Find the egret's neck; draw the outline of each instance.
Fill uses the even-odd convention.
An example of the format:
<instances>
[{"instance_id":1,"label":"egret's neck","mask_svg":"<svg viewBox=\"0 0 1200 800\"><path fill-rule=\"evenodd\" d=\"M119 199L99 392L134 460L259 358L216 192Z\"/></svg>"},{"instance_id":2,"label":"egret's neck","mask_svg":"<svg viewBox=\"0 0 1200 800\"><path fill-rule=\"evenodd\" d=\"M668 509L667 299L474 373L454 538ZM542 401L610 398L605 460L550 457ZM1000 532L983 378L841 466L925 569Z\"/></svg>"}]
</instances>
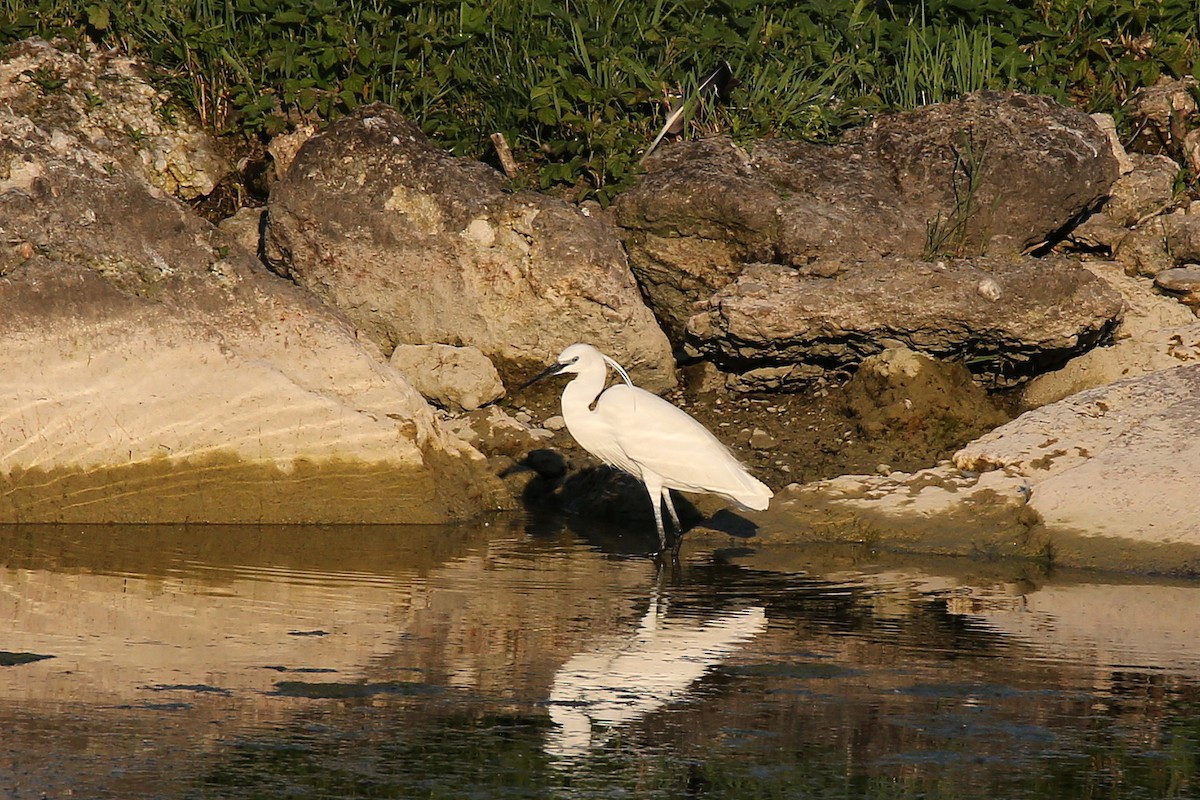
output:
<instances>
[{"instance_id":1,"label":"egret's neck","mask_svg":"<svg viewBox=\"0 0 1200 800\"><path fill-rule=\"evenodd\" d=\"M564 418L569 421L577 415L587 414L591 413L591 407L605 387L607 373L607 369L601 370L590 370L578 374L564 389L561 399L561 404Z\"/></svg>"}]
</instances>

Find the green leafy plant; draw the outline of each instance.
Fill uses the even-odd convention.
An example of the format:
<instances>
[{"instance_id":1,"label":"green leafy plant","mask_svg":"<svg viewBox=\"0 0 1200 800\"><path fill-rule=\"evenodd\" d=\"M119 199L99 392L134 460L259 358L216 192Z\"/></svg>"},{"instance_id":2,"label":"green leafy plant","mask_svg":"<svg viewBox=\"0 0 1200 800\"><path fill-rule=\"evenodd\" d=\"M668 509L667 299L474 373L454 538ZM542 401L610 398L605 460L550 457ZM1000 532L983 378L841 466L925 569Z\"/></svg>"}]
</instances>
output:
<instances>
[{"instance_id":1,"label":"green leafy plant","mask_svg":"<svg viewBox=\"0 0 1200 800\"><path fill-rule=\"evenodd\" d=\"M682 136L724 132L738 139L777 136L823 139L884 110L913 107L989 86L1050 95L1088 110L1113 112L1120 123L1126 98L1164 75L1177 77L1196 71L1200 20L1194 0L1040 0L1035 4L988 0L891 0L801 0L783 5L748 0L190 0L0 0L0 42L9 43L34 34L122 48L152 66L158 82L219 133L254 138L278 133L302 122L326 122L366 102L389 102L456 155L493 159L490 134L502 132L522 170L515 183L608 202L634 179L642 153L662 126L669 95L685 95L722 60L739 81L725 103L690 115Z\"/></svg>"}]
</instances>

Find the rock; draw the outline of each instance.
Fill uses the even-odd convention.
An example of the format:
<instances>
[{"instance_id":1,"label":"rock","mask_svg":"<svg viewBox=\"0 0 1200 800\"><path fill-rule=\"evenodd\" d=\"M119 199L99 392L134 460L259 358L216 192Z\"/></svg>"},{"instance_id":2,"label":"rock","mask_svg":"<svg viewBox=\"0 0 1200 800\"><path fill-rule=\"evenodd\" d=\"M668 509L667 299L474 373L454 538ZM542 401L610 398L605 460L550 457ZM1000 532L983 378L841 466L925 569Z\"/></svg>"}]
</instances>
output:
<instances>
[{"instance_id":1,"label":"rock","mask_svg":"<svg viewBox=\"0 0 1200 800\"><path fill-rule=\"evenodd\" d=\"M775 448L778 444L777 440L765 431L759 428L755 428L752 432L748 440L749 446L756 450L770 450Z\"/></svg>"},{"instance_id":2,"label":"rock","mask_svg":"<svg viewBox=\"0 0 1200 800\"><path fill-rule=\"evenodd\" d=\"M1127 274L1152 277L1162 271L1173 268L1177 262L1168 247L1165 217L1155 217L1118 239L1112 258L1122 264Z\"/></svg>"},{"instance_id":3,"label":"rock","mask_svg":"<svg viewBox=\"0 0 1200 800\"><path fill-rule=\"evenodd\" d=\"M515 459L521 459L532 450L543 447L546 431L539 431L516 419L497 406L490 406L472 411L463 415L445 420L444 425L451 432L489 456L505 456Z\"/></svg>"},{"instance_id":4,"label":"rock","mask_svg":"<svg viewBox=\"0 0 1200 800\"><path fill-rule=\"evenodd\" d=\"M402 373L423 396L441 407L453 411L471 411L504 396L505 389L491 361L476 348L433 344L429 345L397 345L390 358L390 364Z\"/></svg>"},{"instance_id":5,"label":"rock","mask_svg":"<svg viewBox=\"0 0 1200 800\"><path fill-rule=\"evenodd\" d=\"M1055 367L1100 341L1122 316L1121 296L1088 271L1067 259L987 257L929 262L897 258L884 261L843 263L837 278L814 277L781 265L753 265L713 297L706 310L688 321L688 345L728 370L739 372L740 385L755 388L806 381L830 369L851 369L865 357L897 344L937 358L966 362L980 379L1001 386L1012 386L1039 372ZM999 297L994 300L978 291L982 281L994 282Z\"/></svg>"},{"instance_id":6,"label":"rock","mask_svg":"<svg viewBox=\"0 0 1200 800\"><path fill-rule=\"evenodd\" d=\"M1167 210L1175 203L1175 187L1180 171L1179 165L1166 155L1146 155L1136 154L1133 158L1134 169L1117 179L1110 191L1110 196L1100 211L1120 226L1131 227Z\"/></svg>"},{"instance_id":7,"label":"rock","mask_svg":"<svg viewBox=\"0 0 1200 800\"><path fill-rule=\"evenodd\" d=\"M747 263L772 262L796 267L831 258L916 257L932 254L1016 254L1045 241L1104 197L1119 171L1105 133L1086 115L1057 105L1045 98L984 92L949 103L878 118L874 126L851 132L843 143L831 146L776 140L760 141L747 152L720 138L663 147L647 164L647 172L635 187L617 199L616 210L632 266L658 318L673 336L681 336L696 308L737 278Z\"/></svg>"},{"instance_id":8,"label":"rock","mask_svg":"<svg viewBox=\"0 0 1200 800\"><path fill-rule=\"evenodd\" d=\"M907 474L842 476L780 491L769 512L758 516L760 541L833 540L865 541L880 547L949 554L1037 558L1060 566L1192 575L1200 573L1200 527L1196 526L1195 499L1200 490L1200 439L1187 434L1200 424L1200 364L1191 364L1099 387L1027 413L972 442L955 455L954 463Z\"/></svg>"},{"instance_id":9,"label":"rock","mask_svg":"<svg viewBox=\"0 0 1200 800\"><path fill-rule=\"evenodd\" d=\"M137 162L140 142L91 144L0 108L4 182L0 190L0 341L6 364L0 380L0 499L0 520L11 522L298 523L444 522L512 503L477 452L441 429L427 404L341 316L292 284L268 272L251 253L149 183L142 170L112 166ZM119 119L122 113L112 96L106 112Z\"/></svg>"},{"instance_id":10,"label":"rock","mask_svg":"<svg viewBox=\"0 0 1200 800\"><path fill-rule=\"evenodd\" d=\"M654 392L675 385L674 366L670 345L642 300L614 230L599 217L587 216L565 202L528 192L506 193L503 176L483 164L453 157L439 149L389 107L377 104L360 108L307 141L271 195L266 239L271 267L343 310L368 339L390 354L396 345L440 343L475 346L490 358L506 381L522 380L551 361L567 344L588 341L621 362L642 385Z\"/></svg>"},{"instance_id":11,"label":"rock","mask_svg":"<svg viewBox=\"0 0 1200 800\"><path fill-rule=\"evenodd\" d=\"M1125 275L1119 263L1110 261L1084 261L1082 265L1120 294L1123 302L1124 312L1120 323L1113 333L1113 340L1136 339L1164 329L1188 326L1195 322L1195 315L1175 300L1154 291L1152 282L1145 278Z\"/></svg>"},{"instance_id":12,"label":"rock","mask_svg":"<svg viewBox=\"0 0 1200 800\"><path fill-rule=\"evenodd\" d=\"M563 430L566 426L565 419L560 415L555 415L544 420L543 425L544 428L551 431L558 431Z\"/></svg>"},{"instance_id":13,"label":"rock","mask_svg":"<svg viewBox=\"0 0 1200 800\"><path fill-rule=\"evenodd\" d=\"M1200 203L1193 203L1186 211L1173 214L1165 218L1166 226L1166 244L1177 265L1200 263Z\"/></svg>"},{"instance_id":14,"label":"rock","mask_svg":"<svg viewBox=\"0 0 1200 800\"><path fill-rule=\"evenodd\" d=\"M1128 273L1152 277L1163 271L1185 264L1200 261L1200 213L1181 209L1169 214L1153 217L1131 232L1119 242L1113 257L1123 264Z\"/></svg>"},{"instance_id":15,"label":"rock","mask_svg":"<svg viewBox=\"0 0 1200 800\"><path fill-rule=\"evenodd\" d=\"M273 162L276 176L280 178L285 177L302 145L316 133L316 127L310 124L302 124L289 133L277 135L271 138L267 148Z\"/></svg>"},{"instance_id":16,"label":"rock","mask_svg":"<svg viewBox=\"0 0 1200 800\"><path fill-rule=\"evenodd\" d=\"M1023 409L1036 408L1065 398L1085 390L1133 377L1179 366L1183 364L1200 361L1200 325L1186 308L1179 308L1192 317L1192 325L1158 330L1118 341L1110 346L1097 348L1071 361L1061 369L1035 378L1021 389L1020 404Z\"/></svg>"},{"instance_id":17,"label":"rock","mask_svg":"<svg viewBox=\"0 0 1200 800\"><path fill-rule=\"evenodd\" d=\"M874 438L884 434L901 440L919 437L938 450L956 446L1007 421L1009 417L993 404L985 391L973 382L970 372L962 365L942 362L904 348L895 348L867 358L846 386L847 407L857 421L860 435Z\"/></svg>"},{"instance_id":18,"label":"rock","mask_svg":"<svg viewBox=\"0 0 1200 800\"><path fill-rule=\"evenodd\" d=\"M1190 294L1200 291L1200 266L1192 266L1170 269L1159 273L1155 277L1154 284L1165 291L1177 294Z\"/></svg>"},{"instance_id":19,"label":"rock","mask_svg":"<svg viewBox=\"0 0 1200 800\"><path fill-rule=\"evenodd\" d=\"M1090 115L1097 126L1105 135L1113 155L1117 162L1119 175L1123 176L1134 170L1135 164L1126 151L1120 137L1114 118L1110 114L1102 113L1094 113Z\"/></svg>"},{"instance_id":20,"label":"rock","mask_svg":"<svg viewBox=\"0 0 1200 800\"><path fill-rule=\"evenodd\" d=\"M1078 392L1118 380L1180 365L1200 358L1200 332L1193 313L1177 301L1153 292L1149 280L1124 275L1118 264L1110 262L1086 262L1085 266L1122 295L1125 307L1123 319L1113 334L1111 344L1093 349L1071 360L1060 369L1035 377L1020 389L1020 406L1026 409L1035 408L1064 398Z\"/></svg>"},{"instance_id":21,"label":"rock","mask_svg":"<svg viewBox=\"0 0 1200 800\"><path fill-rule=\"evenodd\" d=\"M1195 128L1187 133L1183 144L1183 148L1185 161L1192 175L1200 174L1200 128Z\"/></svg>"},{"instance_id":22,"label":"rock","mask_svg":"<svg viewBox=\"0 0 1200 800\"><path fill-rule=\"evenodd\" d=\"M14 119L22 119L22 137L34 126L47 135L46 144L61 157L85 157L93 166L134 172L160 190L185 200L208 195L232 168L207 133L166 96L144 80L134 62L111 51L88 50L85 57L59 49L42 39L31 38L9 46L0 60L0 100ZM0 189L25 188L37 177L35 161L24 159L10 141L0 148L0 159L8 167L0 170Z\"/></svg>"},{"instance_id":23,"label":"rock","mask_svg":"<svg viewBox=\"0 0 1200 800\"><path fill-rule=\"evenodd\" d=\"M1171 79L1164 76L1155 85L1138 89L1130 99L1128 113L1129 124L1137 133L1130 146L1131 150L1149 153L1160 152L1179 145L1191 119L1197 112L1195 93L1199 84L1192 75L1179 79Z\"/></svg>"},{"instance_id":24,"label":"rock","mask_svg":"<svg viewBox=\"0 0 1200 800\"><path fill-rule=\"evenodd\" d=\"M1125 550L1140 544L1153 546L1155 552L1138 557L1170 571L1200 572L1200 528L1196 524L1195 500L1200 488L1200 441L1186 433L1200 425L1200 364L1191 364L1099 387L1026 414L974 442L954 456L959 468L1017 470L1032 483L1031 507L1040 516L1039 526L1058 535L1054 548L1060 559L1080 566L1107 566Z\"/></svg>"},{"instance_id":25,"label":"rock","mask_svg":"<svg viewBox=\"0 0 1200 800\"><path fill-rule=\"evenodd\" d=\"M225 236L237 242L244 250L257 256L261 253L262 239L262 231L265 221L265 211L261 208L248 208L244 207L219 223L218 227Z\"/></svg>"}]
</instances>

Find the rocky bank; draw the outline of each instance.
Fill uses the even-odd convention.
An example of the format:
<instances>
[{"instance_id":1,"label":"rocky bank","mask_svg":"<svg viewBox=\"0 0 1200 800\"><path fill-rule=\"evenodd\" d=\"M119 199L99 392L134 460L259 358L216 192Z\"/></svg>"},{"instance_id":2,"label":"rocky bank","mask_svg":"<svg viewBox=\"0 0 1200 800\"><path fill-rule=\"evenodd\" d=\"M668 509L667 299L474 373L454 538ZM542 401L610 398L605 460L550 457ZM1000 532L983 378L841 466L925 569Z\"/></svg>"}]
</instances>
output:
<instances>
[{"instance_id":1,"label":"rocky bank","mask_svg":"<svg viewBox=\"0 0 1200 800\"><path fill-rule=\"evenodd\" d=\"M1168 138L1197 119L1169 83L1138 99L1147 130L1164 107L1177 118L1147 152L1127 153L1106 121L1024 94L987 93L880 119L834 145L773 141L739 145L721 137L661 147L637 185L607 210L507 188L492 168L445 153L387 106L366 106L322 130L279 138L269 203L212 226L193 207L234 169L216 144L182 116L156 113L165 102L129 62L109 53L74 54L29 39L0 58L0 333L8 364L0 383L0 520L31 522L429 522L459 519L522 503L566 509L582 520L608 515L651 540L650 504L636 482L600 468L571 444L555 408L557 386L513 396L514 389L570 342L587 340L624 363L639 384L662 393L701 419L778 492L768 513L736 515L706 497L686 505L690 547L765 541L851 540L920 551L1034 558L1078 566L1186 573L1200 571L1200 525L1193 524L1200 333L1192 310L1200 300L1200 207L1175 190L1185 143Z\"/></svg>"}]
</instances>

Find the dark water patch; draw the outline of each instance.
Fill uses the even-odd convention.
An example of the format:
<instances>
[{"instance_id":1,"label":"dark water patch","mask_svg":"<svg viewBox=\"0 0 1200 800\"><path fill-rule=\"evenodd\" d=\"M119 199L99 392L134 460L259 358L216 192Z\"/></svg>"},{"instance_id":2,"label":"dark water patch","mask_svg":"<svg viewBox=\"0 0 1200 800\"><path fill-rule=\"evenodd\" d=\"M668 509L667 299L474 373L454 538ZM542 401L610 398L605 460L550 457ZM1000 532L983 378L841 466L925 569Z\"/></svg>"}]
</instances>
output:
<instances>
[{"instance_id":1,"label":"dark water patch","mask_svg":"<svg viewBox=\"0 0 1200 800\"><path fill-rule=\"evenodd\" d=\"M0 651L0 667L22 665L48 659L54 658L53 655L40 654L24 652L14 652Z\"/></svg>"},{"instance_id":2,"label":"dark water patch","mask_svg":"<svg viewBox=\"0 0 1200 800\"><path fill-rule=\"evenodd\" d=\"M287 673L320 674L329 673L335 673L339 670L328 668L296 667L288 667L281 665L267 665L262 668L276 672Z\"/></svg>"},{"instance_id":3,"label":"dark water patch","mask_svg":"<svg viewBox=\"0 0 1200 800\"><path fill-rule=\"evenodd\" d=\"M409 696L426 695L436 690L422 684L402 682L360 683L285 681L275 683L274 695L312 699L355 699L368 698L380 695Z\"/></svg>"},{"instance_id":4,"label":"dark water patch","mask_svg":"<svg viewBox=\"0 0 1200 800\"><path fill-rule=\"evenodd\" d=\"M232 694L228 689L204 684L157 684L153 685L144 685L138 688L150 691L159 692L167 692L176 691L225 696L229 696Z\"/></svg>"}]
</instances>

